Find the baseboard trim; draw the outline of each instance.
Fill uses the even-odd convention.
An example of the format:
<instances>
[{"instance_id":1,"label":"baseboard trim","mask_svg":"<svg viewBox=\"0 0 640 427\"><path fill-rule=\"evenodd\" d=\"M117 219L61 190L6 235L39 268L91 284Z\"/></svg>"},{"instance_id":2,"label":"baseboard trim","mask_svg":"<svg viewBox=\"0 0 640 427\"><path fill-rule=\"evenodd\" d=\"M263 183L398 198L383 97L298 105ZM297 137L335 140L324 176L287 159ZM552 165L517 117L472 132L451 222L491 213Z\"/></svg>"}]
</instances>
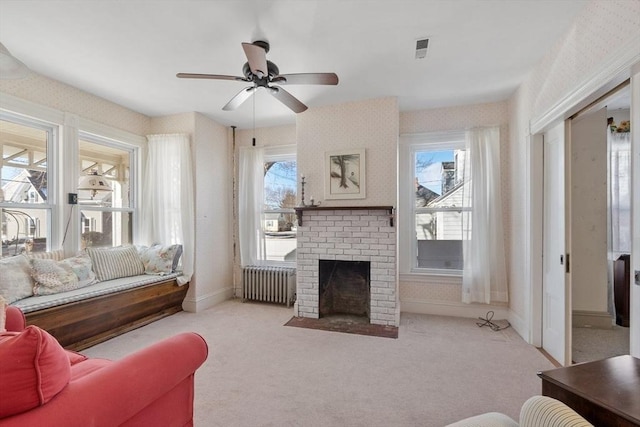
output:
<instances>
[{"instance_id":1,"label":"baseboard trim","mask_svg":"<svg viewBox=\"0 0 640 427\"><path fill-rule=\"evenodd\" d=\"M184 311L197 313L206 309L233 298L233 287L231 286L202 296L195 297L195 298L187 296L183 302L182 306Z\"/></svg>"},{"instance_id":2,"label":"baseboard trim","mask_svg":"<svg viewBox=\"0 0 640 427\"><path fill-rule=\"evenodd\" d=\"M509 319L509 314L508 307L504 306L487 305L483 304L467 304L449 301L430 301L410 299L403 299L401 302L401 312L421 314L427 314L449 316L473 318L486 316L488 311L494 311L493 320Z\"/></svg>"},{"instance_id":3,"label":"baseboard trim","mask_svg":"<svg viewBox=\"0 0 640 427\"><path fill-rule=\"evenodd\" d=\"M526 321L521 317L509 309L508 315L508 319L511 325L514 329L527 343L535 346L540 347L540 343L533 342L533 339L531 335L530 330Z\"/></svg>"},{"instance_id":4,"label":"baseboard trim","mask_svg":"<svg viewBox=\"0 0 640 427\"><path fill-rule=\"evenodd\" d=\"M599 329L611 329L613 326L613 317L607 312L588 311L578 310L574 310L572 313L572 327L583 327Z\"/></svg>"}]
</instances>

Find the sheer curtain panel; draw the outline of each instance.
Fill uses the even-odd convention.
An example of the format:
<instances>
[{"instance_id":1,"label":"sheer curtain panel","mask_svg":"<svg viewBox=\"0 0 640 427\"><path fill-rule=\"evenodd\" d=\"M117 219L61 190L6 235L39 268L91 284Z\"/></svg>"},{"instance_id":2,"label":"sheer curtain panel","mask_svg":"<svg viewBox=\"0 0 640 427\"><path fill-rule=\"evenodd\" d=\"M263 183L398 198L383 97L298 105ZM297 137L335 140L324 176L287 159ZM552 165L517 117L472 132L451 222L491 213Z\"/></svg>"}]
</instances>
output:
<instances>
[{"instance_id":1,"label":"sheer curtain panel","mask_svg":"<svg viewBox=\"0 0 640 427\"><path fill-rule=\"evenodd\" d=\"M470 231L463 242L464 269L463 274L462 299L464 303L491 303L508 301L502 216L502 206L500 168L500 133L498 127L474 129L467 133L467 148L470 159L470 168L464 168L471 173L470 195L472 208L471 215L465 215L470 223L463 228Z\"/></svg>"},{"instance_id":2,"label":"sheer curtain panel","mask_svg":"<svg viewBox=\"0 0 640 427\"><path fill-rule=\"evenodd\" d=\"M241 266L257 265L264 256L260 254L263 250L260 244L262 229L260 222L263 204L264 172L264 149L260 147L241 147L239 153L239 237Z\"/></svg>"},{"instance_id":3,"label":"sheer curtain panel","mask_svg":"<svg viewBox=\"0 0 640 427\"><path fill-rule=\"evenodd\" d=\"M620 255L630 253L632 244L631 239L632 234L631 223L631 133L625 133L609 132L610 160L610 202L611 236L610 248L614 260Z\"/></svg>"},{"instance_id":4,"label":"sheer curtain panel","mask_svg":"<svg viewBox=\"0 0 640 427\"><path fill-rule=\"evenodd\" d=\"M143 209L146 226L147 243L178 244L183 245L182 266L182 274L178 279L178 284L184 284L190 281L194 268L194 238L195 222L194 191L192 161L189 134L164 134L162 135L148 135L148 154L146 171L143 190Z\"/></svg>"}]
</instances>

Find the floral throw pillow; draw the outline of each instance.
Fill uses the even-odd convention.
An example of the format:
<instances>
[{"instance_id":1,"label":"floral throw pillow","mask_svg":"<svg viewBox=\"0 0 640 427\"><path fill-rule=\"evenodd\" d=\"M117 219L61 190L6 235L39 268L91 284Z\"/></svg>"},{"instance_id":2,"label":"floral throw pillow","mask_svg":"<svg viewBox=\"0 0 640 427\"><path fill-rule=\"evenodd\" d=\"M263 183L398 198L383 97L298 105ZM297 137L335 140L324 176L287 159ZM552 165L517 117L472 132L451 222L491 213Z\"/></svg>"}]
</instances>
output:
<instances>
[{"instance_id":1,"label":"floral throw pillow","mask_svg":"<svg viewBox=\"0 0 640 427\"><path fill-rule=\"evenodd\" d=\"M145 274L159 275L168 274L174 272L178 265L179 259L182 253L182 245L178 244L170 245L167 246L158 244L155 244L149 247L144 246L138 247L139 253L145 268Z\"/></svg>"},{"instance_id":2,"label":"floral throw pillow","mask_svg":"<svg viewBox=\"0 0 640 427\"><path fill-rule=\"evenodd\" d=\"M88 256L84 255L65 259L61 261L57 261L49 259L32 259L32 276L35 282L33 290L34 295L48 295L68 291L86 286L95 283L96 279L95 275L91 269L91 260Z\"/></svg>"},{"instance_id":3,"label":"floral throw pillow","mask_svg":"<svg viewBox=\"0 0 640 427\"><path fill-rule=\"evenodd\" d=\"M48 295L75 289L78 287L78 279L69 265L61 262L47 259L32 259L32 276L35 282L33 291L35 295Z\"/></svg>"},{"instance_id":4,"label":"floral throw pillow","mask_svg":"<svg viewBox=\"0 0 640 427\"><path fill-rule=\"evenodd\" d=\"M74 257L68 258L60 262L69 265L78 279L78 288L93 284L97 282L96 274L93 272L91 258L86 253L82 253Z\"/></svg>"}]
</instances>

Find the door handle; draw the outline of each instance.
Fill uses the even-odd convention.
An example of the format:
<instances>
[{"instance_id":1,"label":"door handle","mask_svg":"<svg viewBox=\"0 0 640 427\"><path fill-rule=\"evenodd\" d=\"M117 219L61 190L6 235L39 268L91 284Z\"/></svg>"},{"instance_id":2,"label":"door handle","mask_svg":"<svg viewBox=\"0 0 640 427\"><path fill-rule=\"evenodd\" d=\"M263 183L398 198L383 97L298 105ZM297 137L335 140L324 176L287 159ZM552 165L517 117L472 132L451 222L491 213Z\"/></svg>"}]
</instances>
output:
<instances>
[{"instance_id":1,"label":"door handle","mask_svg":"<svg viewBox=\"0 0 640 427\"><path fill-rule=\"evenodd\" d=\"M635 270L634 275L634 279L635 285L640 286L640 270Z\"/></svg>"},{"instance_id":2,"label":"door handle","mask_svg":"<svg viewBox=\"0 0 640 427\"><path fill-rule=\"evenodd\" d=\"M564 255L560 255L560 264L563 265L564 265Z\"/></svg>"}]
</instances>

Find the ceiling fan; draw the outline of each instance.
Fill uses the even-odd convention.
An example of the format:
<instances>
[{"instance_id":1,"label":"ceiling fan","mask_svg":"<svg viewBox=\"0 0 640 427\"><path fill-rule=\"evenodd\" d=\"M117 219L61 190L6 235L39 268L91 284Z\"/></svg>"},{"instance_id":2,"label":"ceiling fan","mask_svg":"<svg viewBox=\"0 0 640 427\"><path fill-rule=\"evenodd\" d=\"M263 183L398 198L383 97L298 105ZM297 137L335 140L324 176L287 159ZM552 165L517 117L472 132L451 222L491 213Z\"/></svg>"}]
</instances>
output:
<instances>
[{"instance_id":1,"label":"ceiling fan","mask_svg":"<svg viewBox=\"0 0 640 427\"><path fill-rule=\"evenodd\" d=\"M232 98L222 109L227 111L234 110L244 103L258 88L263 87L273 96L296 113L304 112L308 107L284 89L273 84L284 85L299 84L338 85L338 76L334 73L314 73L280 74L277 66L272 62L265 59L270 47L267 41L256 41L252 43L241 43L248 61L243 66L244 77L224 75L188 73L179 73L175 76L179 78L212 79L217 80L233 80L253 83L253 85L245 88Z\"/></svg>"}]
</instances>

